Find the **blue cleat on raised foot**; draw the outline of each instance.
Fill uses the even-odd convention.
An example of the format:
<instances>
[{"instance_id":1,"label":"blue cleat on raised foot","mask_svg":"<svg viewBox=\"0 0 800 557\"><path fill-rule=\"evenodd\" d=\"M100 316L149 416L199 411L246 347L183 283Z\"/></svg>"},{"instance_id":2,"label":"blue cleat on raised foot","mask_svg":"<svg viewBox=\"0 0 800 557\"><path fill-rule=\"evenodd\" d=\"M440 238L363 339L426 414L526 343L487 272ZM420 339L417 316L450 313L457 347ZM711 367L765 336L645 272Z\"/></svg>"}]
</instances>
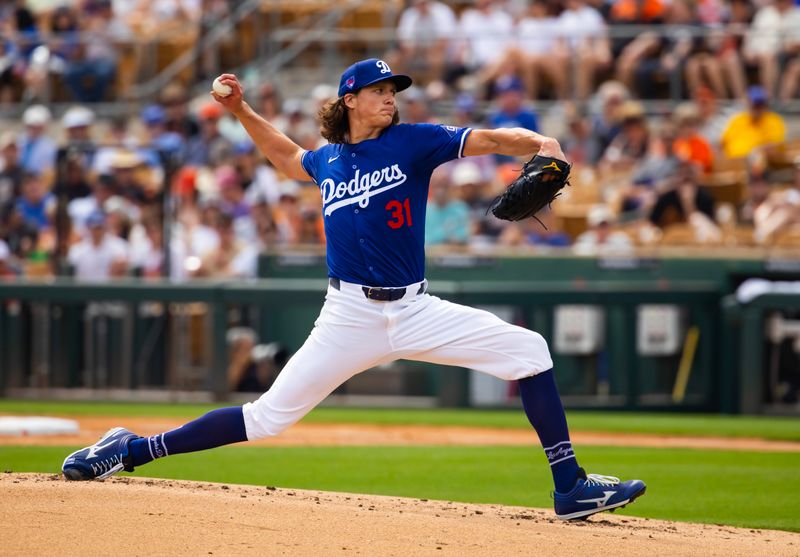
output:
<instances>
[{"instance_id":1,"label":"blue cleat on raised foot","mask_svg":"<svg viewBox=\"0 0 800 557\"><path fill-rule=\"evenodd\" d=\"M129 453L128 445L131 440L139 438L139 436L121 427L117 427L110 430L95 444L76 451L65 458L62 467L62 472L66 479L77 481L83 480L104 479L124 470L129 472L134 470L132 459Z\"/></svg>"},{"instance_id":2,"label":"blue cleat on raised foot","mask_svg":"<svg viewBox=\"0 0 800 557\"><path fill-rule=\"evenodd\" d=\"M563 520L583 519L593 514L622 507L630 503L645 493L646 485L640 480L630 480L622 482L616 477L592 474L586 475L584 470L580 469L579 478L574 488L568 493L554 492L554 506L557 517Z\"/></svg>"}]
</instances>

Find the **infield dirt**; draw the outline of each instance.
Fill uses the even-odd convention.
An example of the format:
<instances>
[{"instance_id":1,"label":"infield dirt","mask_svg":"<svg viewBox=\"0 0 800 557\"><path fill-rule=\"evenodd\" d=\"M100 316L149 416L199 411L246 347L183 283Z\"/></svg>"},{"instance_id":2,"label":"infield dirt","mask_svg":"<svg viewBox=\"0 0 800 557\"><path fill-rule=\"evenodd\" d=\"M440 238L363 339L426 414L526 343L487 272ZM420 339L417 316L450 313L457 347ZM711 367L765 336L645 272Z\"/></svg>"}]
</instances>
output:
<instances>
[{"instance_id":1,"label":"infield dirt","mask_svg":"<svg viewBox=\"0 0 800 557\"><path fill-rule=\"evenodd\" d=\"M558 555L583 556L744 556L767 555L776 557L800 555L800 535L786 532L679 523L602 514L583 522L561 523L549 510L324 492L140 478L116 478L101 482L66 482L58 475L2 473L0 477L0 518L3 555L307 555L316 557L334 555L400 556L431 555L473 556Z\"/></svg>"}]
</instances>

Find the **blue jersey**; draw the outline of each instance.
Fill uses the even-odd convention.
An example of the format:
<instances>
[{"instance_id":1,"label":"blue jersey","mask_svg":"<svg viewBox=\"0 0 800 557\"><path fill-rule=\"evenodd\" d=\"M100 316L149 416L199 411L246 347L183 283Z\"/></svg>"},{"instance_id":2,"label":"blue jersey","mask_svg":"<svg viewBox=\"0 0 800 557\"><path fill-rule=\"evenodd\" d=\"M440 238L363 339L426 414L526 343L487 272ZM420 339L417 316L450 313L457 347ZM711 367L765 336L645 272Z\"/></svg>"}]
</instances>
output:
<instances>
[{"instance_id":1,"label":"blue jersey","mask_svg":"<svg viewBox=\"0 0 800 557\"><path fill-rule=\"evenodd\" d=\"M426 208L430 177L436 167L446 162L463 156L464 142L472 129L430 124L399 124L387 127L379 137L354 144L329 144L317 150L304 153L302 160L303 167L319 187L322 197L329 275L347 282L378 287L399 287L423 281L425 269L424 247Z\"/></svg>"}]
</instances>

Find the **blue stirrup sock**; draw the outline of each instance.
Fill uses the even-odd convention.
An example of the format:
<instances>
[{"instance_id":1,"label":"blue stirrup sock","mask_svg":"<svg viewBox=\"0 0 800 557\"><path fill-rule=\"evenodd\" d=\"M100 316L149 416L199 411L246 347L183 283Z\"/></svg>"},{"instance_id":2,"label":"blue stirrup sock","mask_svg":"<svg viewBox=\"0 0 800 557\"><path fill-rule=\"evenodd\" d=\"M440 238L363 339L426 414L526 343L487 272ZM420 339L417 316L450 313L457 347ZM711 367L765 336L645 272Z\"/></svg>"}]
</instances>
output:
<instances>
[{"instance_id":1,"label":"blue stirrup sock","mask_svg":"<svg viewBox=\"0 0 800 557\"><path fill-rule=\"evenodd\" d=\"M177 454L198 451L247 440L242 406L237 406L218 409L211 411L197 419L171 431L131 441L129 447L134 466L145 464L157 458Z\"/></svg>"},{"instance_id":2,"label":"blue stirrup sock","mask_svg":"<svg viewBox=\"0 0 800 557\"><path fill-rule=\"evenodd\" d=\"M577 482L579 467L571 443L566 419L563 407L554 378L553 369L532 376L520 379L518 383L523 407L529 421L537 433L549 462L557 493L568 493Z\"/></svg>"}]
</instances>

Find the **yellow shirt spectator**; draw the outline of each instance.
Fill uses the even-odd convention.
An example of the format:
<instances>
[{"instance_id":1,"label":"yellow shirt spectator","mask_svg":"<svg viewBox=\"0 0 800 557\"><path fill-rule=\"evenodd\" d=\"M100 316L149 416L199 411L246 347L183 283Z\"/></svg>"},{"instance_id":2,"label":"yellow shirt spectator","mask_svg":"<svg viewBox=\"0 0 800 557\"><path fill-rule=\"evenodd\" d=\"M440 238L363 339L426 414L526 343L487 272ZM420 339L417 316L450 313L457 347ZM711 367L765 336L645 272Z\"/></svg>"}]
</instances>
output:
<instances>
[{"instance_id":1,"label":"yellow shirt spectator","mask_svg":"<svg viewBox=\"0 0 800 557\"><path fill-rule=\"evenodd\" d=\"M785 125L781 116L771 111L762 110L755 114L750 111L739 113L732 118L722 135L722 147L725 154L728 158L738 158L747 156L754 149L765 145L782 143L785 139Z\"/></svg>"}]
</instances>

